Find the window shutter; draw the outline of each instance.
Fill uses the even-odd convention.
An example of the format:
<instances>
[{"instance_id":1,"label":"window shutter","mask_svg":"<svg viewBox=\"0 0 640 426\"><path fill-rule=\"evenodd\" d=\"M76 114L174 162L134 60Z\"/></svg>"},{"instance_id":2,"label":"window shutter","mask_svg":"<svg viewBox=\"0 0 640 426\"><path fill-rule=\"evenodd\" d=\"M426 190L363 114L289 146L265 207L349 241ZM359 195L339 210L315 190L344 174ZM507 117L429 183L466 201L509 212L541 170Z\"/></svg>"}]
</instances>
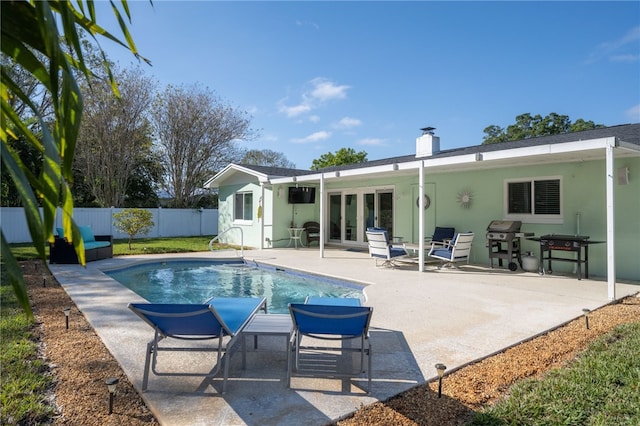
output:
<instances>
[{"instance_id":1,"label":"window shutter","mask_svg":"<svg viewBox=\"0 0 640 426\"><path fill-rule=\"evenodd\" d=\"M560 184L559 180L541 180L539 181L535 181L534 185L535 193L535 214L540 215L560 215Z\"/></svg>"}]
</instances>

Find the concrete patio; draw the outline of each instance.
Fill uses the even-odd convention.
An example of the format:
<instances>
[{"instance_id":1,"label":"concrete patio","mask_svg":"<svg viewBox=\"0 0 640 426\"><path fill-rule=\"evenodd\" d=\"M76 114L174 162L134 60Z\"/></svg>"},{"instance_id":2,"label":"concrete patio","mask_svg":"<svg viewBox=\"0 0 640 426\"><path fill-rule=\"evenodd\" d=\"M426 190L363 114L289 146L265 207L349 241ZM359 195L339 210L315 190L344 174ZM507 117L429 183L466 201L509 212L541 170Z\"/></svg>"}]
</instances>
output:
<instances>
[{"instance_id":1,"label":"concrete patio","mask_svg":"<svg viewBox=\"0 0 640 426\"><path fill-rule=\"evenodd\" d=\"M261 337L259 349L248 351L246 370L241 369L241 354L233 355L227 394L220 394L222 382L217 376L212 382L196 378L150 377L149 390L141 395L158 420L164 425L281 425L296 424L322 425L347 415L362 405L385 399L434 377L436 362L444 363L450 370L490 354L582 315L582 308L594 309L608 303L606 282L595 279L579 280L572 276L555 276L520 271L514 272L475 265L464 266L459 270L430 268L422 274L412 265L394 269L378 268L366 252L354 252L338 248L326 250L324 259L319 257L318 249L245 250L245 260L353 281L366 285L367 305L375 307L370 331L373 350L373 389L369 396L363 390L366 380L294 379L292 390L286 387L286 355L283 337ZM51 270L119 363L136 388L141 388L146 343L153 337L153 331L127 308L127 303L145 301L100 271L144 260L171 258L213 258L209 252L177 255L123 257L93 262L83 268L77 265L51 265ZM181 356L171 360L177 367L189 368L195 364L205 369L213 363L210 357L199 363ZM640 292L640 283L617 283L616 298Z\"/></svg>"}]
</instances>

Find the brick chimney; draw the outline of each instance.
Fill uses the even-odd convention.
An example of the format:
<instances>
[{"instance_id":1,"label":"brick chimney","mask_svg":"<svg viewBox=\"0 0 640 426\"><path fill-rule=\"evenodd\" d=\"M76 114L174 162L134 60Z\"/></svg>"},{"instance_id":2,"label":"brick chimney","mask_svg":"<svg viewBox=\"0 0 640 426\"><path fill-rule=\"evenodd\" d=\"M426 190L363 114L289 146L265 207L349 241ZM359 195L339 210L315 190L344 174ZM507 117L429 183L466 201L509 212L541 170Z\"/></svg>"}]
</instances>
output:
<instances>
[{"instance_id":1,"label":"brick chimney","mask_svg":"<svg viewBox=\"0 0 640 426\"><path fill-rule=\"evenodd\" d=\"M416 158L427 157L432 156L440 151L440 138L434 135L435 128L431 127L426 127L421 129L422 135L416 139Z\"/></svg>"}]
</instances>

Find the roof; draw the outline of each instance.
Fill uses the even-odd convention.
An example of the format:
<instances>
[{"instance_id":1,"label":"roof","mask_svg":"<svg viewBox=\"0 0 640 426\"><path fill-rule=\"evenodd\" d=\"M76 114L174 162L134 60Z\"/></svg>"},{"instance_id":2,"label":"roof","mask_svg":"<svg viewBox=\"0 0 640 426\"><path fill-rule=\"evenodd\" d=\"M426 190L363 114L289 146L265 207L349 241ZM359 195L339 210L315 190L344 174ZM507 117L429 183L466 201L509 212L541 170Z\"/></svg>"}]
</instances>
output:
<instances>
[{"instance_id":1,"label":"roof","mask_svg":"<svg viewBox=\"0 0 640 426\"><path fill-rule=\"evenodd\" d=\"M467 157L496 152L530 148L551 145L555 145L608 138L613 138L631 145L637 146L640 153L640 123L597 128L589 130L537 137L513 141L443 150L426 157L416 157L415 153L412 154L369 161L361 163L328 167L317 170L308 170L240 164L242 165L231 164L211 179L205 183L205 187L210 186L215 187L220 180L228 177L235 172L239 172L255 176L260 182L268 182L274 179L283 178L290 178L330 172L336 172L359 169L372 168L383 166L398 165L404 163L413 163L419 160L444 160L456 157Z\"/></svg>"}]
</instances>

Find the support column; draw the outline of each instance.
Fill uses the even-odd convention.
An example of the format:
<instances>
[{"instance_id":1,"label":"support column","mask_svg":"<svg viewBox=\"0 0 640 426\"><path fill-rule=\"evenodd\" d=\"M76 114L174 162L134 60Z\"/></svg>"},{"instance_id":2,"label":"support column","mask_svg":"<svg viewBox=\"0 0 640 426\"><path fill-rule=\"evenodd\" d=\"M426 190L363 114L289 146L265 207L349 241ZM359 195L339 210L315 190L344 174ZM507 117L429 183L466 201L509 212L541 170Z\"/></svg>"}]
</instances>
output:
<instances>
[{"instance_id":1,"label":"support column","mask_svg":"<svg viewBox=\"0 0 640 426\"><path fill-rule=\"evenodd\" d=\"M424 251L425 247L424 224L425 211L424 206L425 202L424 197L424 161L421 160L419 167L419 192L418 196L419 204L418 211L419 209L419 255L418 259L419 263L419 271L422 272L424 271L424 267L425 255Z\"/></svg>"},{"instance_id":2,"label":"support column","mask_svg":"<svg viewBox=\"0 0 640 426\"><path fill-rule=\"evenodd\" d=\"M319 250L320 258L324 258L324 250L325 228L325 210L324 206L325 202L324 176L324 173L320 173L320 191L319 198L320 202L319 209L319 225L320 227L319 231L320 235L319 242Z\"/></svg>"},{"instance_id":3,"label":"support column","mask_svg":"<svg viewBox=\"0 0 640 426\"><path fill-rule=\"evenodd\" d=\"M608 138L606 142L606 172L605 176L606 182L606 218L607 228L606 232L607 258L607 272L608 294L609 300L615 300L616 296L615 286L616 280L615 255L615 215L614 192L615 173L614 172L614 151L616 142L614 138Z\"/></svg>"}]
</instances>

